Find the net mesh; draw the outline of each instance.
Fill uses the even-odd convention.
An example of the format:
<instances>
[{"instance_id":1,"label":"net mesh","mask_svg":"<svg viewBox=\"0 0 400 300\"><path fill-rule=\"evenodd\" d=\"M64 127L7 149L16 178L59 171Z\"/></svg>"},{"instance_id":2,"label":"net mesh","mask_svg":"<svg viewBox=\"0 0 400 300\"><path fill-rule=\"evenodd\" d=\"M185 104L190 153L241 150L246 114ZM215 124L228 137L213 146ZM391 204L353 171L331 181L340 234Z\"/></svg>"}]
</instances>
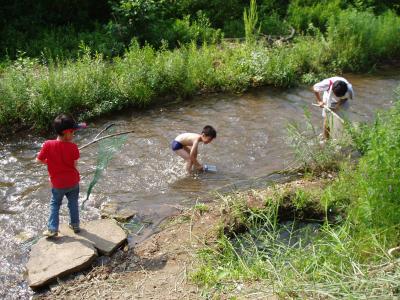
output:
<instances>
[{"instance_id":1,"label":"net mesh","mask_svg":"<svg viewBox=\"0 0 400 300\"><path fill-rule=\"evenodd\" d=\"M91 194L94 187L102 176L110 161L113 157L122 147L126 141L128 135L124 134L122 135L108 138L98 142L98 150L96 168L93 178L89 184L85 200L83 202L81 207L83 208L85 203L89 198L90 194Z\"/></svg>"}]
</instances>

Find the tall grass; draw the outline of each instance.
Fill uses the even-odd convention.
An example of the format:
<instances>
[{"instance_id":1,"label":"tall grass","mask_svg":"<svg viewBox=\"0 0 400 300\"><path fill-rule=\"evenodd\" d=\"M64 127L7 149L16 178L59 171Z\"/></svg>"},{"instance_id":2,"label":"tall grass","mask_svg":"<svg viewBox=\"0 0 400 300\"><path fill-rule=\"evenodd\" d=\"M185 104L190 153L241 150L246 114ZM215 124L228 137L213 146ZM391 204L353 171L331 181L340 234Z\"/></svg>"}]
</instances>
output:
<instances>
[{"instance_id":1,"label":"tall grass","mask_svg":"<svg viewBox=\"0 0 400 300\"><path fill-rule=\"evenodd\" d=\"M298 31L302 32L306 32L309 28L310 24L315 27L319 28L323 33L327 28L327 24L331 16L340 14L342 10L344 5L342 0L331 0L313 1L295 0L290 2L287 10L288 18L288 22Z\"/></svg>"},{"instance_id":2,"label":"tall grass","mask_svg":"<svg viewBox=\"0 0 400 300\"><path fill-rule=\"evenodd\" d=\"M371 14L352 11L346 11L332 18L326 37L322 34L295 38L294 42L289 44L281 43L271 46L261 43L233 44L229 43L213 44L205 43L200 47L194 42L169 51L166 45L157 50L148 45L141 47L134 41L125 54L110 61L83 44L76 60L60 60L44 56L40 59L33 59L22 54L16 61L3 64L0 70L0 125L3 130L21 127L30 127L40 130L47 127L55 116L62 112L68 112L82 118L93 117L127 107L143 107L158 101L177 97L183 99L200 92L217 91L243 91L253 86L268 85L286 87L301 82L309 84L324 76L345 70L357 70L371 67L371 63L390 57L394 58L399 56L400 17L390 12L378 17Z\"/></svg>"},{"instance_id":3,"label":"tall grass","mask_svg":"<svg viewBox=\"0 0 400 300\"><path fill-rule=\"evenodd\" d=\"M192 275L193 280L211 292L224 294L242 284L250 286L249 290L258 292L265 295L271 294L300 299L308 298L317 299L333 298L358 299L388 299L399 295L397 282L400 278L400 273L387 255L386 250L381 247L375 235L368 236L368 243L376 248L374 255L377 262L364 263L359 257L359 252L356 246L359 241L352 238L345 226L334 228L327 226L322 227L316 232L316 227L305 227L298 229L292 225L288 227L283 225L274 227L266 216L261 215L265 221L254 226L245 234L237 235L231 238L223 236L219 239L216 248L206 248L199 252L199 257L202 263L200 268ZM284 232L289 236L286 240L282 238Z\"/></svg>"},{"instance_id":4,"label":"tall grass","mask_svg":"<svg viewBox=\"0 0 400 300\"><path fill-rule=\"evenodd\" d=\"M335 52L333 65L341 69L353 71L358 71L364 69L381 60L385 60L396 57L400 52L400 43L396 42L400 39L400 18L393 12L389 11L379 16L375 16L369 12L362 12L354 10L345 10L336 16L332 16L328 22L327 39L330 45L330 51Z\"/></svg>"},{"instance_id":5,"label":"tall grass","mask_svg":"<svg viewBox=\"0 0 400 300\"><path fill-rule=\"evenodd\" d=\"M60 27L48 28L37 26L34 36L31 32L26 32L18 30L11 26L4 28L2 33L2 37L0 53L1 57L7 56L13 59L17 57L20 52L26 53L26 56L50 59L73 59L79 56L80 49L81 45L89 46L94 52L98 52L108 57L123 54L125 46L117 32L111 33L99 25L96 25L92 31L81 31L69 25Z\"/></svg>"},{"instance_id":6,"label":"tall grass","mask_svg":"<svg viewBox=\"0 0 400 300\"><path fill-rule=\"evenodd\" d=\"M400 106L397 101L395 108L386 113L381 114L371 129L368 142L369 148L360 163L356 175L356 187L359 192L359 196L354 199L351 214L355 222L359 223L364 225L365 229L381 230L385 232L383 236L389 239L384 243L397 243L400 236L398 229L399 228L400 212L399 208L400 204L400 184L398 180L400 173L400 162L399 155L400 137L399 133L400 125Z\"/></svg>"},{"instance_id":7,"label":"tall grass","mask_svg":"<svg viewBox=\"0 0 400 300\"><path fill-rule=\"evenodd\" d=\"M311 115L309 110L305 110L305 122L300 123L294 122L287 125L288 133L287 144L291 147L299 167L313 175L317 175L324 172L331 171L335 172L339 170L342 164L348 162L355 144L349 133L348 135L344 128L340 137L334 138L327 140L323 140L321 130L317 129L311 119ZM343 126L347 129L352 127L348 122ZM355 137L360 133L361 129L356 132L352 132Z\"/></svg>"},{"instance_id":8,"label":"tall grass","mask_svg":"<svg viewBox=\"0 0 400 300\"><path fill-rule=\"evenodd\" d=\"M38 129L46 128L54 116L62 112L69 112L82 117L93 117L112 111L119 110L127 106L136 107L143 107L152 103L164 96L185 98L201 91L243 91L249 87L267 83L279 86L285 86L295 83L297 66L287 59L290 54L290 49L281 52L256 44L251 47L239 44L233 48L228 45L204 45L199 48L193 43L174 50L161 49L156 50L150 46L139 47L138 43L134 43L123 57L116 58L111 64L100 55L95 55L85 48L78 60L56 61L50 60L48 64L41 64L38 59L22 57L2 69L0 85L0 124L4 130L8 127L29 126Z\"/></svg>"},{"instance_id":9,"label":"tall grass","mask_svg":"<svg viewBox=\"0 0 400 300\"><path fill-rule=\"evenodd\" d=\"M260 27L258 24L258 16L257 5L256 0L251 0L250 2L250 6L248 9L244 9L243 16L245 31L246 43L250 44L255 42L260 31Z\"/></svg>"}]
</instances>

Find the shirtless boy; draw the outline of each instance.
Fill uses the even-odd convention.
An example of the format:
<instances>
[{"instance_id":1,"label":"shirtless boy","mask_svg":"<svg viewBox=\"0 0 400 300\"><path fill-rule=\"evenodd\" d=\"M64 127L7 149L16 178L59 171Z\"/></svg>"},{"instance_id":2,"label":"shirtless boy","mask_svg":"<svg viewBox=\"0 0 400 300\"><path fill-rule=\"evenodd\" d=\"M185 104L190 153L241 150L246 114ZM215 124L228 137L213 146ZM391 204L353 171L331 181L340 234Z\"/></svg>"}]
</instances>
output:
<instances>
[{"instance_id":1,"label":"shirtless boy","mask_svg":"<svg viewBox=\"0 0 400 300\"><path fill-rule=\"evenodd\" d=\"M216 130L211 126L207 125L202 130L201 134L193 133L184 133L177 136L173 141L171 145L173 151L187 162L186 167L187 172L190 174L193 168L199 171L203 171L203 166L199 163L197 159L198 151L198 147L199 143L209 144L212 140L216 138Z\"/></svg>"}]
</instances>

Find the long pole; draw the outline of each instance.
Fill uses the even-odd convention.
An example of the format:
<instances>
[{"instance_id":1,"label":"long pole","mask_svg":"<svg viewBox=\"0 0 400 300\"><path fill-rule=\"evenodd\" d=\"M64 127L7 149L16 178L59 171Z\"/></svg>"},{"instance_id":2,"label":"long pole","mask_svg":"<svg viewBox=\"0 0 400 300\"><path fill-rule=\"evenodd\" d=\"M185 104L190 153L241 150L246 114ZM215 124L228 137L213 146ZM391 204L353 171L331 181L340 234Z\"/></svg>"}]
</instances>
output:
<instances>
[{"instance_id":1,"label":"long pole","mask_svg":"<svg viewBox=\"0 0 400 300\"><path fill-rule=\"evenodd\" d=\"M79 150L81 150L87 147L104 139L110 138L116 136L117 136L134 132L134 130L129 130L131 131L126 131L113 134L109 135L99 138L95 139L92 141L80 147L79 146Z\"/></svg>"},{"instance_id":2,"label":"long pole","mask_svg":"<svg viewBox=\"0 0 400 300\"><path fill-rule=\"evenodd\" d=\"M323 107L322 107L319 105L315 103L312 103L313 106L317 106L317 107L324 108L334 115L336 118L340 120L340 122L344 124L345 122L338 114L333 111L328 107L324 105Z\"/></svg>"},{"instance_id":3,"label":"long pole","mask_svg":"<svg viewBox=\"0 0 400 300\"><path fill-rule=\"evenodd\" d=\"M114 123L112 123L107 126L96 135L93 140L96 140L102 133L110 128L116 124Z\"/></svg>"}]
</instances>

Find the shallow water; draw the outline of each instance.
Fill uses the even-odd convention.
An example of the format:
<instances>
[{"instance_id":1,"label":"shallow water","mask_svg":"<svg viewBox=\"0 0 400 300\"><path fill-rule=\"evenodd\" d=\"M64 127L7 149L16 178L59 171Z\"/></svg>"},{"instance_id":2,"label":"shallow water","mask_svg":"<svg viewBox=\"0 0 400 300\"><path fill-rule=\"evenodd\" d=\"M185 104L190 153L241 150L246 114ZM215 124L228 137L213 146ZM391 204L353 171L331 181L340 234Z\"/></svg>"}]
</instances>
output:
<instances>
[{"instance_id":1,"label":"shallow water","mask_svg":"<svg viewBox=\"0 0 400 300\"><path fill-rule=\"evenodd\" d=\"M129 137L119 153L113 159L100 180L94 188L90 198L81 212L81 220L99 218L99 210L103 204L114 201L138 210L139 215L132 226L137 229L143 224L154 224L148 227L149 232L165 217L176 212L179 207L190 205L210 197L210 192L218 188L242 182L252 182L252 178L262 176L289 165L293 159L291 152L285 141L288 122L304 122L304 106L312 112L312 119L319 128L321 123L320 110L310 105L315 99L307 86L283 91L267 88L240 95L210 95L180 104L162 106L143 112L127 111L89 124L89 128L77 134L75 143L82 145L91 140L106 124L115 123L118 130L136 130ZM19 136L10 141L0 143L0 292L0 298L27 298L32 294L24 279L24 267L29 254L30 238L34 238L46 227L50 191L45 167L39 165L33 160L45 138L30 136ZM371 121L376 110L390 107L394 98L394 90L400 83L399 70L390 70L376 75L347 76L355 90L356 98L351 107L352 119L357 120ZM205 124L213 125L218 131L217 139L210 144L200 146L199 160L204 163L216 165L219 171L215 174L207 173L192 177L185 175L183 161L170 150L170 143L175 136L186 131L199 132ZM97 146L82 150L79 168L82 176L81 187L82 201L95 170L97 155ZM61 212L61 222L68 222L68 211L64 205ZM132 235L129 242L136 242L141 237Z\"/></svg>"}]
</instances>

